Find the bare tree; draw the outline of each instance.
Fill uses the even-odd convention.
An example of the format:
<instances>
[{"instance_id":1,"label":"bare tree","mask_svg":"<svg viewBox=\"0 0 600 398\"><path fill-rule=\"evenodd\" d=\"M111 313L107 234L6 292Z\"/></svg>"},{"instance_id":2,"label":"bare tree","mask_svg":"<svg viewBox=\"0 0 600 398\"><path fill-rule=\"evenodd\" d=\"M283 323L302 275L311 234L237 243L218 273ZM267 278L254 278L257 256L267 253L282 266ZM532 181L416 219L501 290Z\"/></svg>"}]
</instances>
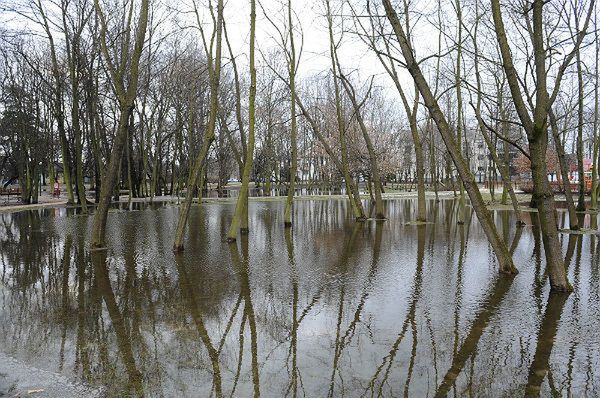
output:
<instances>
[{"instance_id":1,"label":"bare tree","mask_svg":"<svg viewBox=\"0 0 600 398\"><path fill-rule=\"evenodd\" d=\"M559 291L571 291L572 287L568 281L558 237L557 222L555 211L554 196L547 179L546 170L546 151L548 143L548 114L559 92L562 78L566 69L572 60L585 36L594 5L592 0L582 29L578 31L574 47L565 57L558 69L552 92L548 92L547 48L544 42L544 0L535 0L523 4L528 26L531 26L531 42L533 47L535 78L535 103L531 114L526 104L512 56L499 0L492 0L492 14L505 72L515 107L520 120L527 134L533 181L533 195L537 205L552 290Z\"/></svg>"},{"instance_id":2,"label":"bare tree","mask_svg":"<svg viewBox=\"0 0 600 398\"><path fill-rule=\"evenodd\" d=\"M119 104L119 121L108 165L102 181L100 199L94 218L92 230L92 246L96 248L103 248L105 244L105 238L106 222L112 193L117 183L119 169L127 139L130 118L137 92L140 59L143 51L149 11L149 0L141 0L139 11L137 26L133 27L133 18L135 2L130 3L125 20L124 33L121 38L120 48L116 48L116 42L108 39L110 23L99 0L95 0L96 11L99 17L101 49L111 82ZM135 29L133 43L131 37L132 29Z\"/></svg>"}]
</instances>

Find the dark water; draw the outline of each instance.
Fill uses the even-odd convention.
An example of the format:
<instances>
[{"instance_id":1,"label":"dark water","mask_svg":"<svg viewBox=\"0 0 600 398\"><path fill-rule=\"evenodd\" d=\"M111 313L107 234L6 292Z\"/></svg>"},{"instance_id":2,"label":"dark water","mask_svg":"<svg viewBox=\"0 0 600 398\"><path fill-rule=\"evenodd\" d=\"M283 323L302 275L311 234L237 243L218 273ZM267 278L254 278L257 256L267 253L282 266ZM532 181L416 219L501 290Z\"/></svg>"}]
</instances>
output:
<instances>
[{"instance_id":1,"label":"dark water","mask_svg":"<svg viewBox=\"0 0 600 398\"><path fill-rule=\"evenodd\" d=\"M471 396L475 397L550 396L600 396L600 319L599 236L560 235L575 291L570 296L550 295L537 225L531 222L518 235L511 211L494 212L499 229L512 248L520 274L512 279L498 276L494 256L474 216L463 226L456 225L455 201L429 202L428 217L434 224L416 226L404 224L414 218L415 202L408 200L386 201L388 222L353 224L344 200L297 201L293 233L283 232L283 202L250 202L251 235L232 246L224 242L234 204L205 204L192 210L185 253L177 258L170 252L178 207L140 207L135 211L111 211L108 224L108 252L89 252L87 239L92 217L70 215L66 208L0 215L0 351L34 367L58 372L73 380L104 386L109 396L206 397L210 396L273 397ZM592 228L598 223L588 215L585 221Z\"/></svg>"}]
</instances>

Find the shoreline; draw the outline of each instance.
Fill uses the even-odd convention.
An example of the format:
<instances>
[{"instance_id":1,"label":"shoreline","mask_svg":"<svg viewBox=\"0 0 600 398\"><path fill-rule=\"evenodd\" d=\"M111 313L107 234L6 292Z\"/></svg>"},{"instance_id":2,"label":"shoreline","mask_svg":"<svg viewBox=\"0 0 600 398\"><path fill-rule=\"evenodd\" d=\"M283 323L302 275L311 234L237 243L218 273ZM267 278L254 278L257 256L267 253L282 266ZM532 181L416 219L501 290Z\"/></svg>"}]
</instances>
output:
<instances>
[{"instance_id":1,"label":"shoreline","mask_svg":"<svg viewBox=\"0 0 600 398\"><path fill-rule=\"evenodd\" d=\"M68 204L67 199L63 200L56 200L44 201L34 204L26 204L4 205L0 206L0 214L5 214L33 210L49 208L80 207L79 205ZM185 197L169 196L156 196L151 200L148 198L132 198L131 203L171 203L177 205L183 201ZM294 200L342 200L348 197L344 194L332 194L330 195L306 195L294 196ZM405 199L412 199L417 197L417 191L411 192L399 192L385 193L382 195L384 200ZM237 199L237 197L203 197L200 203L235 203ZM250 202L268 202L285 201L287 196L255 196L248 198ZM110 204L128 204L129 197L121 195L118 202L114 201ZM445 199L454 197L452 191L439 192L439 197ZM427 191L425 197L430 199L435 197L435 193ZM361 194L361 199L370 199L368 194ZM192 203L198 204L198 199L195 198ZM96 203L91 203L87 207L94 207Z\"/></svg>"},{"instance_id":2,"label":"shoreline","mask_svg":"<svg viewBox=\"0 0 600 398\"><path fill-rule=\"evenodd\" d=\"M68 204L67 199L57 199L43 196L40 203L31 204L0 205L0 215L40 209L57 208L78 208L79 205ZM512 210L512 204L501 204L499 200L501 193L496 192L495 197L496 201L492 202L490 193L488 189L479 189L489 210ZM185 197L169 196L165 195L152 198L132 198L131 203L165 203L179 205ZM293 197L295 201L344 200L348 197L344 194L317 195L301 195ZM417 191L405 192L394 191L381 194L384 200L411 199L417 199ZM233 197L203 197L199 203L212 204L221 203L232 204L236 202L238 196ZM249 202L270 202L285 201L287 196L254 196L249 198ZM517 192L521 210L532 212L538 211L525 205L531 198L531 194ZM453 191L442 191L437 193L439 198L445 200L458 198ZM119 202L113 201L111 205L127 205L129 197L121 194ZM558 194L554 196L556 202L565 202L564 195ZM436 194L432 191L426 191L426 199L434 199ZM599 212L588 209L580 213L595 214ZM361 193L361 199L371 199L367 193ZM197 205L199 200L195 198L192 203ZM94 208L96 203L92 203L87 206ZM567 211L561 207L558 211Z\"/></svg>"}]
</instances>

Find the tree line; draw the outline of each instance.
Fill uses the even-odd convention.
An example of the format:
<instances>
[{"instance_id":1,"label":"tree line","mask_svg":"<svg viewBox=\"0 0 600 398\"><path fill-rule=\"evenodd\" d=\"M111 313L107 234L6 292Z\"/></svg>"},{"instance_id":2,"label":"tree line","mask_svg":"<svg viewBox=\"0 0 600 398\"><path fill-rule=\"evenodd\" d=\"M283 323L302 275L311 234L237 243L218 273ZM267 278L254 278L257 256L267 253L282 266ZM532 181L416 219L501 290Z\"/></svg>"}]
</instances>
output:
<instances>
[{"instance_id":1,"label":"tree line","mask_svg":"<svg viewBox=\"0 0 600 398\"><path fill-rule=\"evenodd\" d=\"M124 189L129 199L165 195L183 196L172 249L182 251L190 205L212 184L221 196L233 177L241 181L228 241L248 232L248 199L251 187L261 185L268 195L276 187L286 196L284 222L287 228L293 225L293 197L299 190L338 187L347 196L353 216L359 222L369 217L386 219L382 195L390 181L410 181L417 189L417 221L424 223L427 185L435 192L454 188L458 199L458 223L464 223L466 201L470 202L497 257L500 273L514 274L518 271L486 205L476 178L474 147L482 146L491 166L482 171L503 181L503 200L521 214L512 182L514 165L511 151L529 163L533 194L531 206L537 207L552 289L570 291L559 241L554 195L548 180L549 166L564 180L571 229L579 229L576 211L586 210L585 157L591 157L591 210L598 207L598 58L597 6L594 0L520 0L506 4L496 0L439 0L432 2L401 1L315 0L308 5L290 0L273 2L249 1L242 29L235 19L236 6L219 0L171 2L144 0L18 0L2 10L0 121L1 169L4 180L19 180L23 203L36 203L42 182L51 185L61 175L68 201L88 212L87 183L95 197L92 247L104 249L106 220L110 203ZM310 6L324 44L319 56L327 61L319 72L308 72L303 11ZM576 199L570 191L568 157L576 152L579 190ZM247 37L244 50L235 46L241 34ZM361 199L361 183L369 193L370 201ZM549 152L558 160L549 164ZM261 26L257 41L257 20ZM365 59L368 67L357 65Z\"/></svg>"}]
</instances>

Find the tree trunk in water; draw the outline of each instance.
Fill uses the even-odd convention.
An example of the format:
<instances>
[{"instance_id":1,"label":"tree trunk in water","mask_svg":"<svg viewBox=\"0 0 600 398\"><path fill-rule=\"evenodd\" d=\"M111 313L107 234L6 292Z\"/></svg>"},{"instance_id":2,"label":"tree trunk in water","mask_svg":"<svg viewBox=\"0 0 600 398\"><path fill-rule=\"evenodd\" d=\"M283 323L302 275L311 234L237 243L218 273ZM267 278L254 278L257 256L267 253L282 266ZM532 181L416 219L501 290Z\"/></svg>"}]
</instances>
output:
<instances>
[{"instance_id":1,"label":"tree trunk in water","mask_svg":"<svg viewBox=\"0 0 600 398\"><path fill-rule=\"evenodd\" d=\"M83 214L87 214L87 202L85 190L83 166L82 157L83 153L82 140L82 134L79 117L79 101L78 84L73 89L72 119L73 127L73 131L75 135L75 157L76 177L76 181L78 201L81 206L82 212Z\"/></svg>"},{"instance_id":2,"label":"tree trunk in water","mask_svg":"<svg viewBox=\"0 0 600 398\"><path fill-rule=\"evenodd\" d=\"M568 281L562 255L561 244L558 238L557 220L555 211L554 196L547 178L547 171L546 152L548 141L547 121L552 104L556 97L562 75L573 57L572 53L566 57L558 72L552 97L548 92L546 59L547 55L545 45L543 8L546 1L540 0L534 0L531 6L531 18L533 30L531 37L533 49L536 82L535 99L535 109L531 117L522 93L518 75L515 68L502 16L499 0L491 0L491 8L497 40L503 61L502 65L506 75L515 108L521 122L525 128L529 145L532 175L533 179L533 195L532 200L537 204L543 243L546 257L546 262L552 290L565 292L572 291L572 287ZM591 3L588 13L588 18L583 31L578 34L575 49L581 44L595 3Z\"/></svg>"},{"instance_id":3,"label":"tree trunk in water","mask_svg":"<svg viewBox=\"0 0 600 398\"><path fill-rule=\"evenodd\" d=\"M463 23L458 23L457 58L455 68L455 79L457 102L457 109L456 132L457 137L456 142L461 152L463 152L462 143L463 111L463 105L461 84L462 80L461 72L462 52L462 33ZM461 183L462 178L459 178L459 202L457 218L457 222L460 226L465 223L465 193L464 184ZM460 0L455 0L455 7L458 21L462 21L462 12ZM493 190L492 193L492 203L493 201Z\"/></svg>"},{"instance_id":4,"label":"tree trunk in water","mask_svg":"<svg viewBox=\"0 0 600 398\"><path fill-rule=\"evenodd\" d=\"M99 125L98 120L98 115L96 111L96 103L94 97L94 82L89 78L85 82L86 92L86 105L89 128L89 133L88 142L91 146L93 159L94 177L94 190L95 202L98 203L100 196L101 180L102 168L100 158L100 147L97 135Z\"/></svg>"},{"instance_id":5,"label":"tree trunk in water","mask_svg":"<svg viewBox=\"0 0 600 398\"><path fill-rule=\"evenodd\" d=\"M284 214L284 225L290 227L292 223L293 198L295 194L295 188L297 169L298 148L297 147L297 129L296 106L296 89L295 85L296 63L296 58L292 18L292 1L288 0L288 24L290 43L290 52L288 66L290 83L291 109L290 113L291 117L291 160L289 172L289 183Z\"/></svg>"},{"instance_id":6,"label":"tree trunk in water","mask_svg":"<svg viewBox=\"0 0 600 398\"><path fill-rule=\"evenodd\" d=\"M597 210L598 194L599 185L598 180L599 140L598 134L599 120L599 110L600 104L599 91L600 87L599 86L600 82L598 74L600 73L599 65L600 47L597 22L597 15L594 22L595 28L595 70L594 93L594 110L593 133L593 156L592 177L591 200L591 209Z\"/></svg>"},{"instance_id":7,"label":"tree trunk in water","mask_svg":"<svg viewBox=\"0 0 600 398\"><path fill-rule=\"evenodd\" d=\"M406 37L390 0L382 0L385 8L387 17L391 24L405 59L407 68L419 90L430 113L437 126L461 178L465 189L471 201L473 208L492 247L496 255L501 273L513 274L518 272L515 267L507 247L499 235L491 215L487 208L475 181L456 141L451 129L422 73L419 65L414 58L413 51Z\"/></svg>"},{"instance_id":8,"label":"tree trunk in water","mask_svg":"<svg viewBox=\"0 0 600 398\"><path fill-rule=\"evenodd\" d=\"M489 136L485 130L486 129L477 110L477 115L481 132L487 145L493 160L498 166L503 183L504 190L509 195L517 220L517 226L523 226L524 222L521 219L521 214L517 197L511 184L509 167L507 163L501 162L493 145ZM507 150L507 146L505 144L505 154Z\"/></svg>"},{"instance_id":9,"label":"tree trunk in water","mask_svg":"<svg viewBox=\"0 0 600 398\"><path fill-rule=\"evenodd\" d=\"M433 129L431 125L431 117L429 117L427 122L429 133L429 149L430 171L431 177L434 190L435 198L436 203L439 202L439 191L438 187L439 177L439 172L437 166L437 162L435 156L435 147L433 141ZM424 196L425 191L422 195Z\"/></svg>"},{"instance_id":10,"label":"tree trunk in water","mask_svg":"<svg viewBox=\"0 0 600 398\"><path fill-rule=\"evenodd\" d=\"M336 114L337 124L339 132L339 141L341 156L341 166L347 192L351 192L352 199L351 204L354 216L357 221L361 221L366 219L365 213L360 198L358 188L353 182L349 167L345 122L342 111L342 106L339 85L337 81L337 77L338 73L336 60L337 56L336 53L337 49L333 34L333 18L330 7L330 1L326 0L326 5L328 25L330 57L332 65L334 92L335 96Z\"/></svg>"},{"instance_id":11,"label":"tree trunk in water","mask_svg":"<svg viewBox=\"0 0 600 398\"><path fill-rule=\"evenodd\" d=\"M227 237L228 242L234 242L237 238L238 228L240 228L242 233L248 232L248 195L250 174L252 169L255 141L255 114L256 108L255 104L256 98L256 80L255 57L255 41L256 19L256 5L255 0L251 0L251 15L249 68L250 68L249 108L248 126L248 137L246 153L242 178L242 184L236 205L234 214Z\"/></svg>"},{"instance_id":12,"label":"tree trunk in water","mask_svg":"<svg viewBox=\"0 0 600 398\"><path fill-rule=\"evenodd\" d=\"M547 141L547 132L542 130L541 132L537 126L538 139L529 140L529 144L531 160L531 166L533 181L533 195L537 204L540 226L546 259L546 264L548 271L552 290L561 291L571 291L572 287L568 281L562 254L562 246L558 238L558 232L556 214L553 196L546 174L546 151L547 143L544 142L544 136Z\"/></svg>"},{"instance_id":13,"label":"tree trunk in water","mask_svg":"<svg viewBox=\"0 0 600 398\"><path fill-rule=\"evenodd\" d=\"M176 229L173 250L177 252L184 250L184 244L183 244L186 225L194 195L194 193L198 179L202 171L202 165L214 138L214 137L206 137L200 152L194 164L190 175L187 182L185 199L182 203L179 211L178 222Z\"/></svg>"},{"instance_id":14,"label":"tree trunk in water","mask_svg":"<svg viewBox=\"0 0 600 398\"><path fill-rule=\"evenodd\" d=\"M373 190L375 202L375 219L385 219L384 207L383 205L381 179L379 173L377 158L375 152L374 147L368 133L367 128L364 122L357 99L356 100L355 92L349 81L340 72L342 82L351 101L355 111L355 116L359 126L368 151L371 171L371 179L373 183ZM336 62L339 70L340 67L336 53Z\"/></svg>"},{"instance_id":15,"label":"tree trunk in water","mask_svg":"<svg viewBox=\"0 0 600 398\"><path fill-rule=\"evenodd\" d=\"M409 119L411 132L415 149L415 153L417 181L417 215L416 222L426 222L426 210L425 187L425 166L422 142L419 136L416 123L416 108ZM419 103L416 101L415 107ZM436 199L437 197L437 188L436 190Z\"/></svg>"},{"instance_id":16,"label":"tree trunk in water","mask_svg":"<svg viewBox=\"0 0 600 398\"><path fill-rule=\"evenodd\" d=\"M128 133L130 113L133 111L133 105L120 107L120 113L118 129L114 139L113 147L109 163L101 183L100 200L94 215L92 231L92 248L103 248L105 245L105 233L108 210L111 200L112 195L119 179L119 171Z\"/></svg>"},{"instance_id":17,"label":"tree trunk in water","mask_svg":"<svg viewBox=\"0 0 600 398\"><path fill-rule=\"evenodd\" d=\"M502 164L499 163L499 161L496 161L500 168L505 168L504 172L508 176L508 180L505 179L502 174L502 170L500 171L504 186L502 195L501 204L506 205L508 201L508 194L509 196L508 188L513 186L510 183L510 170L508 165L510 164L510 160L508 150L509 152L509 145L507 141L503 141L503 155ZM507 123L503 123L503 127L507 125Z\"/></svg>"},{"instance_id":18,"label":"tree trunk in water","mask_svg":"<svg viewBox=\"0 0 600 398\"><path fill-rule=\"evenodd\" d=\"M339 172L343 173L343 166L341 161L333 151L330 145L321 132L319 127L306 108L297 94L296 96L296 102L305 118L307 119L314 133L319 141ZM345 181L346 191L356 221L364 221L364 211L358 190L358 188L352 179L350 179ZM323 183L325 180L323 177L322 179ZM331 189L331 184L328 185ZM362 212L362 217L361 214L361 208Z\"/></svg>"},{"instance_id":19,"label":"tree trunk in water","mask_svg":"<svg viewBox=\"0 0 600 398\"><path fill-rule=\"evenodd\" d=\"M203 170L203 165L209 149L215 137L216 120L218 115L218 94L221 66L221 50L223 18L223 0L219 0L217 4L217 17L215 25L216 35L216 45L214 63L209 48L204 49L207 53L210 83L210 109L208 125L205 134L203 143L200 152L194 162L187 184L186 197L180 208L173 247L173 251L178 252L184 250L184 234L198 178Z\"/></svg>"},{"instance_id":20,"label":"tree trunk in water","mask_svg":"<svg viewBox=\"0 0 600 398\"><path fill-rule=\"evenodd\" d=\"M108 166L103 176L99 203L95 213L92 228L92 248L103 248L105 244L105 233L108 210L113 192L120 176L120 169L124 148L127 142L130 116L132 112L137 91L139 72L139 61L143 52L149 11L149 0L141 0L138 24L135 30L135 41L133 45L133 51L129 56L130 60L129 64L122 60L118 72L115 68L115 64L108 49L106 33L108 28L105 16L101 8L99 0L95 0L94 4L101 25L100 40L103 54L106 61L112 84L117 94L120 113L118 127L113 141L113 145ZM126 35L127 39L126 48L130 43L130 36ZM128 76L125 76L127 65L129 65ZM132 25L128 25L125 29L130 30Z\"/></svg>"},{"instance_id":21,"label":"tree trunk in water","mask_svg":"<svg viewBox=\"0 0 600 398\"><path fill-rule=\"evenodd\" d=\"M65 40L67 52L67 56L71 86L72 101L71 108L72 130L75 137L75 160L76 182L78 202L81 207L83 214L87 214L87 202L85 190L83 166L82 158L83 154L82 137L82 132L80 120L80 94L79 90L80 82L79 59L80 55L79 44L80 31L74 34L72 40L72 46L70 42L66 22L63 13L63 18L65 30Z\"/></svg>"}]
</instances>

